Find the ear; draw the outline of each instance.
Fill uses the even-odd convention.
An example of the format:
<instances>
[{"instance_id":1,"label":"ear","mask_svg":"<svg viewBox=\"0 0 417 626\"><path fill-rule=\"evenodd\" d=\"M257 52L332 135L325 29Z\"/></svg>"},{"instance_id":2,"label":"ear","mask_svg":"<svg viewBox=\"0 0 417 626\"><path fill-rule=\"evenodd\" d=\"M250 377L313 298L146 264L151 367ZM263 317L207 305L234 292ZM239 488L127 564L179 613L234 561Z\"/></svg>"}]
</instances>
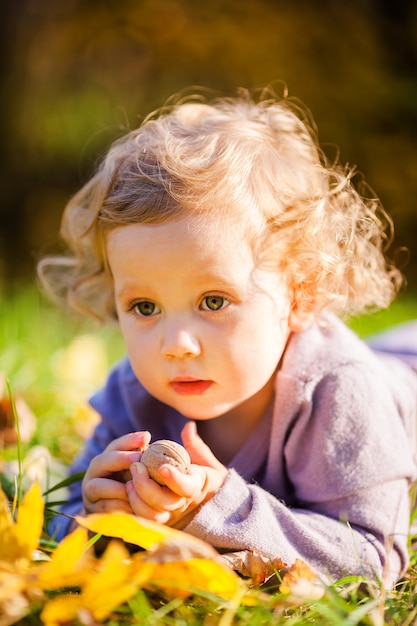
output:
<instances>
[{"instance_id":1,"label":"ear","mask_svg":"<svg viewBox=\"0 0 417 626\"><path fill-rule=\"evenodd\" d=\"M313 320L314 316L314 309L312 305L309 309L300 306L297 302L293 302L290 313L289 318L289 327L291 331L296 332L301 332L307 329L311 324Z\"/></svg>"}]
</instances>

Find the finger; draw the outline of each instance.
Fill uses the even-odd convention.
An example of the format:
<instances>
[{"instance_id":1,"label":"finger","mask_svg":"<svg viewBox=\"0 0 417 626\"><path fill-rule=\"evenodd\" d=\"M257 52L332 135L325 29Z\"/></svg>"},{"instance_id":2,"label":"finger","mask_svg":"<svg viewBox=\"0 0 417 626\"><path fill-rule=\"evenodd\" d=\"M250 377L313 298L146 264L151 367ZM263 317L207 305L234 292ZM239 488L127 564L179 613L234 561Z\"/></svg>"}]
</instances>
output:
<instances>
[{"instance_id":1,"label":"finger","mask_svg":"<svg viewBox=\"0 0 417 626\"><path fill-rule=\"evenodd\" d=\"M140 460L142 452L134 451L116 450L112 451L106 450L92 459L88 471L88 476L91 478L103 476L108 476L115 472L117 472L129 468L131 464Z\"/></svg>"},{"instance_id":2,"label":"finger","mask_svg":"<svg viewBox=\"0 0 417 626\"><path fill-rule=\"evenodd\" d=\"M111 451L115 450L124 451L129 451L137 450L142 451L149 444L151 439L151 435L149 431L139 431L124 435L114 440L107 446L106 451Z\"/></svg>"},{"instance_id":3,"label":"finger","mask_svg":"<svg viewBox=\"0 0 417 626\"><path fill-rule=\"evenodd\" d=\"M133 483L133 481L129 481L126 485L126 491L128 498L129 504L134 514L165 525L170 519L170 511L156 510L144 501L137 492Z\"/></svg>"},{"instance_id":4,"label":"finger","mask_svg":"<svg viewBox=\"0 0 417 626\"><path fill-rule=\"evenodd\" d=\"M94 478L83 483L82 490L84 502L87 505L91 505L101 500L115 500L128 501L124 484L117 481L106 478Z\"/></svg>"},{"instance_id":5,"label":"finger","mask_svg":"<svg viewBox=\"0 0 417 626\"><path fill-rule=\"evenodd\" d=\"M190 455L191 461L196 464L211 467L215 469L223 469L224 467L222 463L216 458L207 444L202 440L197 431L196 424L193 420L185 424L181 433L182 440L186 449Z\"/></svg>"},{"instance_id":6,"label":"finger","mask_svg":"<svg viewBox=\"0 0 417 626\"><path fill-rule=\"evenodd\" d=\"M164 464L159 469L159 473L164 480L167 487L176 494L185 498L192 498L203 491L206 479L206 474L204 469L198 465L192 465L188 474L179 471L175 466L168 464Z\"/></svg>"},{"instance_id":7,"label":"finger","mask_svg":"<svg viewBox=\"0 0 417 626\"><path fill-rule=\"evenodd\" d=\"M101 499L93 504L88 510L86 507L86 513L89 514L97 513L120 512L126 513L131 515L133 512L128 500L124 501L116 499Z\"/></svg>"},{"instance_id":8,"label":"finger","mask_svg":"<svg viewBox=\"0 0 417 626\"><path fill-rule=\"evenodd\" d=\"M159 511L170 511L175 510L184 505L184 499L167 487L160 485L150 478L146 466L141 463L135 463L131 466L132 482L135 490L143 501L154 510Z\"/></svg>"}]
</instances>

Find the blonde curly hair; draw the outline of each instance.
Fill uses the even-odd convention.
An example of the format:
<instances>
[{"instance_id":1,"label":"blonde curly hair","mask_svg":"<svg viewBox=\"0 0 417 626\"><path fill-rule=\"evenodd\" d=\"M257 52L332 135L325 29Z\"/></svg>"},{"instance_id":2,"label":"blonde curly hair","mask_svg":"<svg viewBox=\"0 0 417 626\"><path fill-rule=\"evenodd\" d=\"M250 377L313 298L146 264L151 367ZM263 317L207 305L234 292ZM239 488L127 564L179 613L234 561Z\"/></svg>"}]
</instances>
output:
<instances>
[{"instance_id":1,"label":"blonde curly hair","mask_svg":"<svg viewBox=\"0 0 417 626\"><path fill-rule=\"evenodd\" d=\"M243 224L250 239L257 259L284 274L292 288L297 305L307 310L329 308L340 314L347 315L388 306L402 283L401 273L385 257L385 250L391 239L392 225L377 197L367 198L353 181L355 169L328 160L319 146L315 126L308 111L292 99L264 93L257 99L247 91L241 91L235 98L216 98L206 103L197 95L173 103L148 116L140 126L114 142L94 176L68 203L63 215L61 234L68 248L68 255L43 258L38 267L41 282L56 301L104 321L116 318L111 275L106 259L106 234L114 228L135 223L157 224L186 215L196 217L204 223L205 215L218 216L219 224Z\"/></svg>"}]
</instances>

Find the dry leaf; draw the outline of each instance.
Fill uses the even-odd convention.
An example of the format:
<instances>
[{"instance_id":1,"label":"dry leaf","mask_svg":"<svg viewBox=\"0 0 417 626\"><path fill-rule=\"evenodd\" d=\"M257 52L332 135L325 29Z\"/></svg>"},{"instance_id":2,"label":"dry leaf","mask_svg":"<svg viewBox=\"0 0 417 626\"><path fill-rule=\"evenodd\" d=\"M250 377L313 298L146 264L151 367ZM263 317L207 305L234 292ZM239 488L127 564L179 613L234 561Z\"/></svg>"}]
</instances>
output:
<instances>
[{"instance_id":1,"label":"dry leaf","mask_svg":"<svg viewBox=\"0 0 417 626\"><path fill-rule=\"evenodd\" d=\"M294 563L283 577L280 587L280 592L286 594L290 594L296 598L303 600L308 599L319 599L324 596L325 590L317 575L305 562L300 559L296 559Z\"/></svg>"},{"instance_id":2,"label":"dry leaf","mask_svg":"<svg viewBox=\"0 0 417 626\"><path fill-rule=\"evenodd\" d=\"M239 573L243 577L251 579L251 583L255 585L262 585L278 572L286 568L287 564L277 558L272 560L252 550L245 550L241 551L221 554L221 560L228 566Z\"/></svg>"}]
</instances>

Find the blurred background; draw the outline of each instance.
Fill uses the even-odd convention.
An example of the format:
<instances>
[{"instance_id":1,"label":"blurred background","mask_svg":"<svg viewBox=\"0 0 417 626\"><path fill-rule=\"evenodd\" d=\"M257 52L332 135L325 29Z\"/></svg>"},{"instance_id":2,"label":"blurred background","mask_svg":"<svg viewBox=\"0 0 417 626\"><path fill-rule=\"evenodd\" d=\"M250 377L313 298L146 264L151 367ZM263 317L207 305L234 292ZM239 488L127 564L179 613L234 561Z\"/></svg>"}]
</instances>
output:
<instances>
[{"instance_id":1,"label":"blurred background","mask_svg":"<svg viewBox=\"0 0 417 626\"><path fill-rule=\"evenodd\" d=\"M311 110L317 122L321 143L338 145L342 161L356 164L394 219L396 226L395 248L409 248L409 258L400 253L410 292L417 294L417 5L416 1L338 0L139 0L58 0L18 0L3 3L0 29L2 166L0 172L0 287L5 295L34 280L37 258L54 250L62 210L69 197L85 182L113 138L138 125L142 117L165 102L169 96L191 85L202 85L222 95L234 95L238 87L256 88L275 81L284 81L291 96L301 99Z\"/></svg>"},{"instance_id":2,"label":"blurred background","mask_svg":"<svg viewBox=\"0 0 417 626\"><path fill-rule=\"evenodd\" d=\"M333 157L338 146L342 163L356 164L396 222L396 236L392 250L407 277L408 289L388 310L351 321L355 330L364 336L417 315L417 2L413 0L214 0L15 0L3 3L0 24L0 130L2 163L0 170L0 483L10 473L14 485L17 433L7 385L8 379L19 407L20 440L25 445L23 474L42 471L45 480L57 480L53 458L69 463L98 419L85 400L104 381L110 366L126 352L117 329L103 328L62 313L50 304L37 288L36 265L38 258L57 249L60 216L67 201L89 177L112 140L137 125L151 111L165 103L170 96L196 84L221 95L234 95L239 87L255 89L275 82L278 94L287 86L289 95L300 99L309 107L317 123L320 139Z\"/></svg>"}]
</instances>

